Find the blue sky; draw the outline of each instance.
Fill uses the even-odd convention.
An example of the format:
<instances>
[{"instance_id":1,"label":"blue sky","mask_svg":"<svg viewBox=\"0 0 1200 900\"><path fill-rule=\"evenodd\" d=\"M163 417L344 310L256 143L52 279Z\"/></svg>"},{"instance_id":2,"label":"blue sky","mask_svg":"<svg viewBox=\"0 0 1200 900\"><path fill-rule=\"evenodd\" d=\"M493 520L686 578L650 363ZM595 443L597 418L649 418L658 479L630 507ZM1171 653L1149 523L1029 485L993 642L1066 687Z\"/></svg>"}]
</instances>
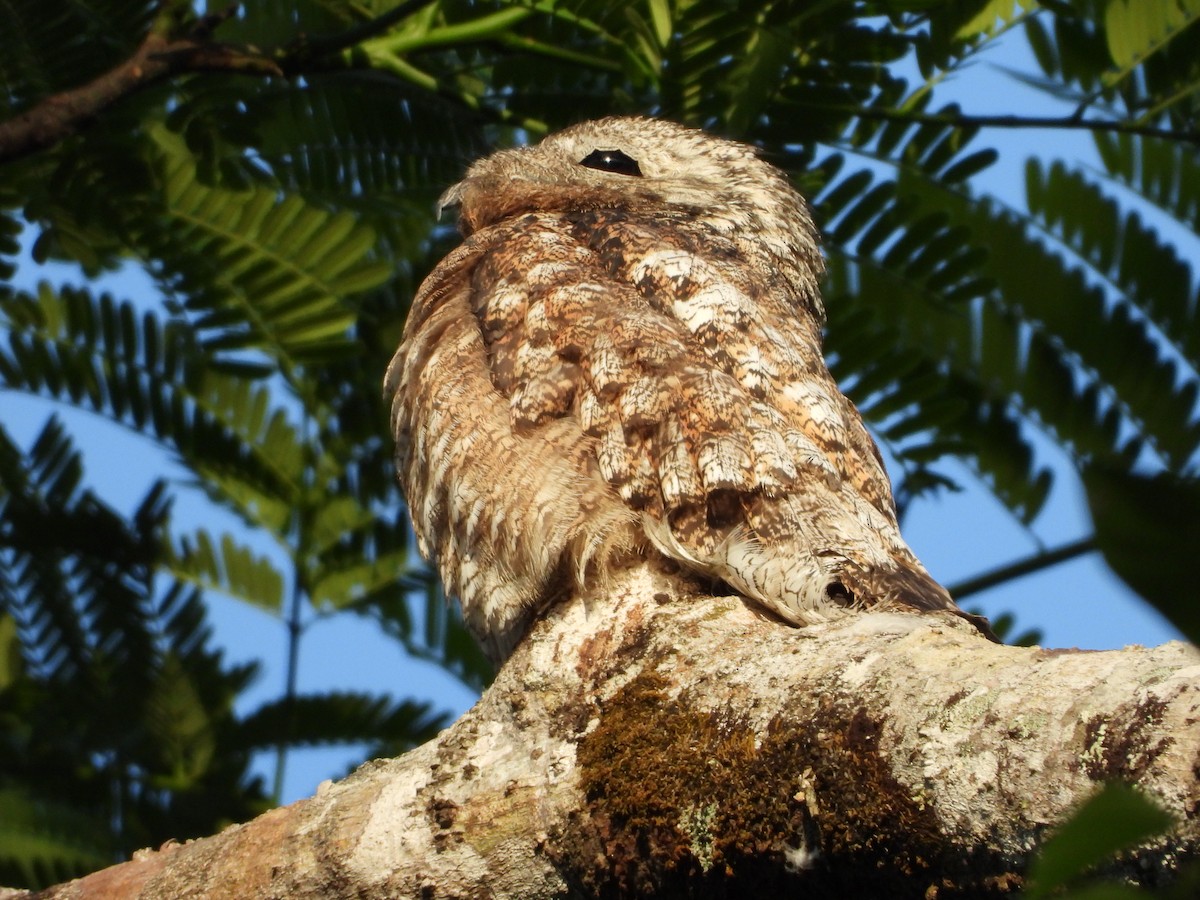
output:
<instances>
[{"instance_id":1,"label":"blue sky","mask_svg":"<svg viewBox=\"0 0 1200 900\"><path fill-rule=\"evenodd\" d=\"M914 504L903 525L907 539L935 577L947 585L1091 533L1081 488L1065 455L1047 440L1038 447L1043 462L1055 468L1055 486L1046 507L1030 529L1021 526L965 467L959 472L966 491ZM1103 649L1134 643L1152 645L1177 637L1177 633L1112 575L1098 556L1092 554L971 598L965 604L989 614L1016 613L1019 628L1040 627L1047 646ZM426 699L456 716L473 704L474 695L436 666L407 659L400 647L368 622L347 614L312 622L303 639L299 679L301 691L362 690ZM28 445L51 411L63 416L85 454L87 482L106 500L124 512L131 511L155 477L184 475L143 439L96 416L7 391L0 394L0 420L18 442ZM998 64L1034 72L1034 64L1021 35L1012 35L964 74L956 76L938 90L939 100L957 100L967 113L1063 114L1062 107L999 71ZM283 624L271 615L220 596L210 596L216 638L231 660L262 660L262 677L241 703L247 710L283 691L286 636ZM999 147L1001 160L973 183L976 190L990 193L1015 206L1024 206L1022 172L1028 156L1074 159L1086 165L1096 160L1088 135L1054 131L1029 133L986 130L976 145ZM290 760L283 798L289 801L311 794L322 779L341 776L359 751L300 751ZM184 491L176 505L176 527L180 532L202 522L213 532L239 527L197 494ZM117 296L155 304L157 292L139 271L108 279L104 287ZM78 274L62 267L41 267L27 261L13 281L26 288L41 280L81 282ZM258 766L270 784L273 760L265 757Z\"/></svg>"}]
</instances>

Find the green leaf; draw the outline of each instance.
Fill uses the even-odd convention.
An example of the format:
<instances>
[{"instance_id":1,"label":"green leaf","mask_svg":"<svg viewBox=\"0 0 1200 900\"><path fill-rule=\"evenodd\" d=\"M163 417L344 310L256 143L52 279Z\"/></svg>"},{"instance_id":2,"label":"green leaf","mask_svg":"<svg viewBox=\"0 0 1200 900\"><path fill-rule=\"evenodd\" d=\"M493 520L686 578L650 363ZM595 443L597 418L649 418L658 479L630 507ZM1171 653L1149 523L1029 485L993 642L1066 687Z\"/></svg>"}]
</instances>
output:
<instances>
[{"instance_id":1,"label":"green leaf","mask_svg":"<svg viewBox=\"0 0 1200 900\"><path fill-rule=\"evenodd\" d=\"M1108 0L1104 18L1104 27L1112 60L1121 69L1128 69L1159 48L1200 18L1200 4L1192 0Z\"/></svg>"},{"instance_id":2,"label":"green leaf","mask_svg":"<svg viewBox=\"0 0 1200 900\"><path fill-rule=\"evenodd\" d=\"M374 521L375 514L360 505L352 496L334 496L327 504L317 511L308 535L309 548L313 552L319 554L347 535Z\"/></svg>"},{"instance_id":3,"label":"green leaf","mask_svg":"<svg viewBox=\"0 0 1200 900\"><path fill-rule=\"evenodd\" d=\"M25 787L0 786L0 808L5 812L0 818L0 875L7 884L20 883L41 886L52 885L103 867L111 862L113 847L106 834L105 823L67 800L54 802Z\"/></svg>"},{"instance_id":4,"label":"green leaf","mask_svg":"<svg viewBox=\"0 0 1200 900\"><path fill-rule=\"evenodd\" d=\"M1095 463L1084 469L1084 481L1098 545L1110 567L1132 588L1168 618L1194 643L1200 643L1200 597L1195 589L1194 564L1196 536L1200 534L1200 480L1163 473L1152 477L1131 473L1120 465Z\"/></svg>"},{"instance_id":5,"label":"green leaf","mask_svg":"<svg viewBox=\"0 0 1200 900\"><path fill-rule=\"evenodd\" d=\"M1162 240L1156 229L1149 228L1136 213L1123 210L1118 203L1082 175L1056 162L1047 172L1034 162L1027 167L1027 186L1030 209L1041 223L1088 263L1119 292L1125 303L1135 307L1155 324L1196 372L1200 370L1200 309L1196 309L1192 267L1176 248ZM1164 403L1178 395L1164 380L1154 387L1147 386L1143 402ZM1190 405L1164 411L1167 421L1186 422L1190 417ZM1185 183L1169 188L1176 198L1189 190ZM1189 444L1171 449L1185 457L1193 451ZM1188 174L1177 165L1173 178ZM1186 204L1180 204L1177 211L1187 214ZM1120 307L1109 316L1114 319L1120 314ZM1121 165L1120 161L1110 158L1110 164ZM1200 182L1200 167L1195 173Z\"/></svg>"},{"instance_id":6,"label":"green leaf","mask_svg":"<svg viewBox=\"0 0 1200 900\"><path fill-rule=\"evenodd\" d=\"M8 331L8 348L0 347L0 386L69 401L101 413L160 442L200 476L206 491L247 519L280 533L291 515L301 476L302 451L297 433L281 410L271 408L271 392L254 373L250 378L207 369L189 330L176 321L162 324L153 316L136 317L130 304L66 287L56 292L43 283L36 298L19 293L0 308L0 327Z\"/></svg>"},{"instance_id":7,"label":"green leaf","mask_svg":"<svg viewBox=\"0 0 1200 900\"><path fill-rule=\"evenodd\" d=\"M1035 0L988 0L972 19L963 24L954 35L959 40L969 39L981 34L992 34L996 29L998 24L1007 25L1016 19L1018 7L1023 13L1036 8Z\"/></svg>"},{"instance_id":8,"label":"green leaf","mask_svg":"<svg viewBox=\"0 0 1200 900\"><path fill-rule=\"evenodd\" d=\"M94 0L88 3L72 3L50 8L31 2L13 2L5 5L5 23L0 66L0 118L8 119L16 110L27 108L35 100L52 93L83 84L127 59L148 28L159 5L148 0Z\"/></svg>"},{"instance_id":9,"label":"green leaf","mask_svg":"<svg viewBox=\"0 0 1200 900\"><path fill-rule=\"evenodd\" d=\"M276 615L282 614L284 595L284 583L283 576L268 557L259 555L239 543L229 534L223 534L217 546L206 530L200 529L190 537L182 537L176 548L165 559L163 567L177 578L207 589L214 589Z\"/></svg>"},{"instance_id":10,"label":"green leaf","mask_svg":"<svg viewBox=\"0 0 1200 900\"><path fill-rule=\"evenodd\" d=\"M1140 792L1119 782L1108 785L1086 802L1046 841L1031 868L1030 876L1032 885L1026 894L1031 898L1045 897L1121 851L1145 842L1168 830L1173 824L1173 818Z\"/></svg>"},{"instance_id":11,"label":"green leaf","mask_svg":"<svg viewBox=\"0 0 1200 900\"><path fill-rule=\"evenodd\" d=\"M163 790L186 791L202 784L205 775L218 753L218 719L206 706L194 677L177 655L166 654L159 673L145 699L147 728L153 733L159 768L147 780L150 785Z\"/></svg>"},{"instance_id":12,"label":"green leaf","mask_svg":"<svg viewBox=\"0 0 1200 900\"><path fill-rule=\"evenodd\" d=\"M434 713L431 704L408 701L395 701L386 697L347 692L329 692L320 694L302 695L265 704L244 719L238 733L239 746L244 750L264 750L276 747L281 739L295 747L328 746L366 743L373 746L374 755L396 756L434 737L447 723L446 713Z\"/></svg>"},{"instance_id":13,"label":"green leaf","mask_svg":"<svg viewBox=\"0 0 1200 900\"><path fill-rule=\"evenodd\" d=\"M666 46L671 37L673 29L670 5L668 0L646 0L651 19L659 46Z\"/></svg>"},{"instance_id":14,"label":"green leaf","mask_svg":"<svg viewBox=\"0 0 1200 900\"><path fill-rule=\"evenodd\" d=\"M748 128L760 115L778 89L780 76L794 52L794 43L788 36L770 28L759 28L750 33L747 43L732 70L725 89L729 97L729 103L725 117L731 127L740 132Z\"/></svg>"},{"instance_id":15,"label":"green leaf","mask_svg":"<svg viewBox=\"0 0 1200 900\"><path fill-rule=\"evenodd\" d=\"M910 418L913 428L896 427L896 436L913 435L910 444L888 447L901 461L907 460L905 446L923 447L931 442L917 431L927 424L936 424L936 435L962 447L996 493L1025 520L1032 517L1043 504L1050 481L1049 473L1034 463L1034 455L1004 384L1028 380L1044 391L1051 388L1013 365L1021 356L1022 336L990 303L974 308L947 307L931 286L950 278L970 277L972 267L985 259L970 248L939 264L929 248L943 245L951 254L965 242L946 228L949 216L929 212L921 203L892 206L901 234L878 260L860 260L850 267L841 255L831 255L826 295L830 318L827 346L836 376L843 382L854 372L848 393L876 428L886 430L896 424L886 418L912 404L924 404L931 397L971 398L957 415L936 414L924 421ZM1072 408L1072 385L1061 385L1063 408ZM911 475L932 464L918 452ZM911 251L926 259L920 266L905 262ZM848 316L871 313L848 330ZM909 374L917 365L924 374L918 379ZM937 386L917 392L922 382ZM917 273L933 268L924 279Z\"/></svg>"},{"instance_id":16,"label":"green leaf","mask_svg":"<svg viewBox=\"0 0 1200 900\"><path fill-rule=\"evenodd\" d=\"M992 165L999 157L999 152L993 148L986 148L958 160L946 168L941 177L943 182L947 184L953 184L967 180Z\"/></svg>"},{"instance_id":17,"label":"green leaf","mask_svg":"<svg viewBox=\"0 0 1200 900\"><path fill-rule=\"evenodd\" d=\"M176 290L187 294L187 307L198 314L195 321L203 343L226 351L252 347L269 353L287 380L296 380L298 366L327 359L331 354L348 351L354 313L345 298L383 283L390 275L390 266L369 258L375 242L375 233L346 214L336 215L308 204L294 193L280 200L277 192L266 187L240 191L209 187L199 182L195 162L175 137L161 129L155 134L165 161L165 219L135 233L136 239L161 266L160 276Z\"/></svg>"},{"instance_id":18,"label":"green leaf","mask_svg":"<svg viewBox=\"0 0 1200 900\"><path fill-rule=\"evenodd\" d=\"M249 758L234 745L234 701L253 676L254 666L227 667L213 648L198 595L160 577L170 505L163 482L156 483L129 517L122 517L82 487L82 462L58 421L51 419L26 452L21 452L0 428L0 622L16 620L20 664L0 690L0 721L5 723L0 759L5 781L0 820L0 878L35 885L77 876L147 844L208 834L225 822L247 818L262 810L263 794L248 777Z\"/></svg>"},{"instance_id":19,"label":"green leaf","mask_svg":"<svg viewBox=\"0 0 1200 900\"><path fill-rule=\"evenodd\" d=\"M6 689L23 670L20 652L20 643L16 623L12 616L0 611L0 692Z\"/></svg>"},{"instance_id":20,"label":"green leaf","mask_svg":"<svg viewBox=\"0 0 1200 900\"><path fill-rule=\"evenodd\" d=\"M343 565L327 564L320 567L319 571L312 576L311 601L319 608L331 607L338 608L361 602L376 592L394 585L401 574L405 573L412 564L411 554L404 550L399 550L364 561L358 560Z\"/></svg>"}]
</instances>

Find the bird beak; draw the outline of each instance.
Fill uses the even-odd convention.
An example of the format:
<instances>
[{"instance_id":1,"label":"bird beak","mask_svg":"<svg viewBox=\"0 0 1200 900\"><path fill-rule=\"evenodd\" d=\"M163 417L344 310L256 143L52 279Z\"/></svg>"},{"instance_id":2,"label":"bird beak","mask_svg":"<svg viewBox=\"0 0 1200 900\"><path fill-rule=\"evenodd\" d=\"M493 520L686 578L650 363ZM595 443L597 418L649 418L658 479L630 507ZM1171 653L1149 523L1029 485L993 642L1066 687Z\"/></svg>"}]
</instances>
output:
<instances>
[{"instance_id":1,"label":"bird beak","mask_svg":"<svg viewBox=\"0 0 1200 900\"><path fill-rule=\"evenodd\" d=\"M460 182L447 189L439 198L436 205L436 212L437 218L440 222L443 210L449 207L456 207L460 205L465 184L465 182Z\"/></svg>"}]
</instances>

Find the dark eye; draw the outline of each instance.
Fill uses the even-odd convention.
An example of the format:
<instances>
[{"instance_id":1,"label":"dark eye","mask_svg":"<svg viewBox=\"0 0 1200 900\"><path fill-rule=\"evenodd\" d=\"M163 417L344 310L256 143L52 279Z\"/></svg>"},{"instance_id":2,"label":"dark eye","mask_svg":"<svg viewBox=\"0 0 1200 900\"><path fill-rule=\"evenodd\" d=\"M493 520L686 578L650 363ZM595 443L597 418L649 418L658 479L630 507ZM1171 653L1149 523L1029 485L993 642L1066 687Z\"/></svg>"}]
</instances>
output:
<instances>
[{"instance_id":1,"label":"dark eye","mask_svg":"<svg viewBox=\"0 0 1200 900\"><path fill-rule=\"evenodd\" d=\"M598 149L593 151L580 161L580 165L598 170L617 174L640 177L642 175L638 162L619 150L604 150Z\"/></svg>"}]
</instances>

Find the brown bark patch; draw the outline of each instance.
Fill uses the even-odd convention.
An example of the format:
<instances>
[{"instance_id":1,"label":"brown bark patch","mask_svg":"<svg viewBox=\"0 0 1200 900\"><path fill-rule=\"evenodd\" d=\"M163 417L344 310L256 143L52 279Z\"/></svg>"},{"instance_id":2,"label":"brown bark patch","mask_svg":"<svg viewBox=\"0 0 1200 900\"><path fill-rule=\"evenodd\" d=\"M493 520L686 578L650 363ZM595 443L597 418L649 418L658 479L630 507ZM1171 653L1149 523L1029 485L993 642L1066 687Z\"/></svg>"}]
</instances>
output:
<instances>
[{"instance_id":1,"label":"brown bark patch","mask_svg":"<svg viewBox=\"0 0 1200 900\"><path fill-rule=\"evenodd\" d=\"M1166 701L1153 697L1142 700L1131 710L1122 710L1115 716L1095 716L1084 722L1084 750L1079 763L1088 776L1095 781L1118 780L1134 784L1172 744L1173 738L1161 735L1162 717L1167 705Z\"/></svg>"}]
</instances>

